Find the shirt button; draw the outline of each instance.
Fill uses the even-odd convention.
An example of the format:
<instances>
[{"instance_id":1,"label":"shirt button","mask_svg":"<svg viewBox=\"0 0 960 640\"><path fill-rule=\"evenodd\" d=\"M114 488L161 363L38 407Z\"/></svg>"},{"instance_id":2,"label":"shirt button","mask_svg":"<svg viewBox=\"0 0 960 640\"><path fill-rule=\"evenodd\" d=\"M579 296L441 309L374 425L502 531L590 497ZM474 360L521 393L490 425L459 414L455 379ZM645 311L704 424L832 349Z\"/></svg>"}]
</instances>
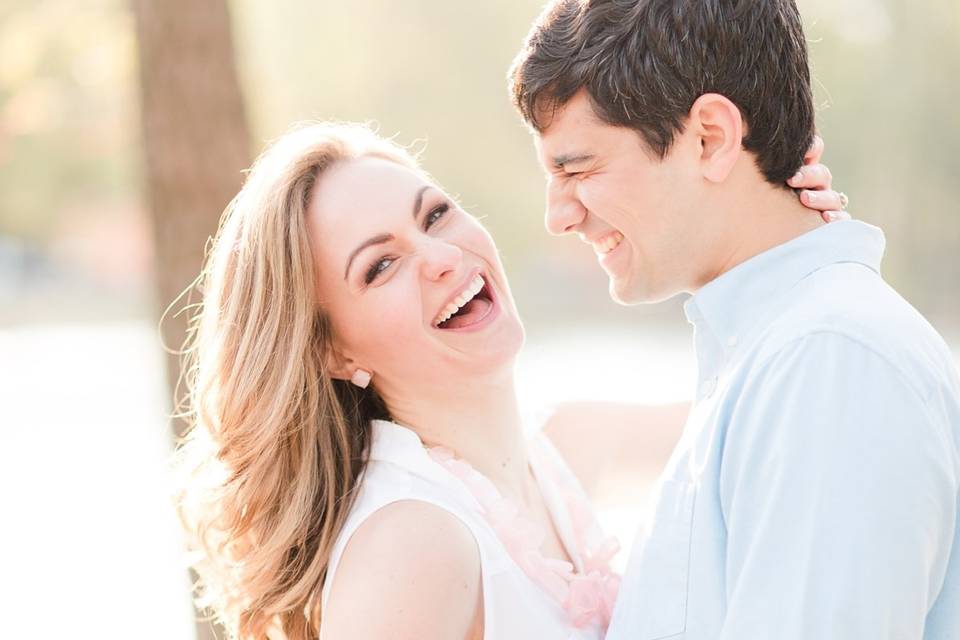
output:
<instances>
[{"instance_id":1,"label":"shirt button","mask_svg":"<svg viewBox=\"0 0 960 640\"><path fill-rule=\"evenodd\" d=\"M731 348L736 347L738 343L738 339L737 336L730 336L727 340L727 346Z\"/></svg>"}]
</instances>

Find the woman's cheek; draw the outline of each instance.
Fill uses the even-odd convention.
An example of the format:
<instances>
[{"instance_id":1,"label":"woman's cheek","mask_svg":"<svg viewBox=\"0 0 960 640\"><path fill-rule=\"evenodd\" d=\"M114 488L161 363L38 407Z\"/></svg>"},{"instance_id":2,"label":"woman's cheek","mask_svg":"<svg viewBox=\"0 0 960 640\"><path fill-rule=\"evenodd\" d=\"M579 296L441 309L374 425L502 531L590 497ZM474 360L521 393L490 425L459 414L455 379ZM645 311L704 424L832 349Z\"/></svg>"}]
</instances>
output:
<instances>
[{"instance_id":1,"label":"woman's cheek","mask_svg":"<svg viewBox=\"0 0 960 640\"><path fill-rule=\"evenodd\" d=\"M465 224L458 243L461 247L486 259L496 255L497 251L495 242L487 229L478 221L470 216L469 222Z\"/></svg>"},{"instance_id":2,"label":"woman's cheek","mask_svg":"<svg viewBox=\"0 0 960 640\"><path fill-rule=\"evenodd\" d=\"M423 286L417 266L411 262L399 265L399 269L387 284L387 295L382 297L377 315L381 318L386 329L383 333L395 335L400 334L407 336L412 333L422 332L424 321L425 306Z\"/></svg>"}]
</instances>

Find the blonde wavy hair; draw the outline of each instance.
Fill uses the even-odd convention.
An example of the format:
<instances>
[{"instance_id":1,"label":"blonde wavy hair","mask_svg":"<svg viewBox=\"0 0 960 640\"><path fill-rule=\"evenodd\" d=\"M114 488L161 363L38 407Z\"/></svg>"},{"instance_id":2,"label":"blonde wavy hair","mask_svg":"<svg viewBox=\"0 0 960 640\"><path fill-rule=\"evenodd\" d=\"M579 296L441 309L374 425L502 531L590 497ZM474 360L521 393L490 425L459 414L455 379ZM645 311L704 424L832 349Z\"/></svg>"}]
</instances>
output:
<instances>
[{"instance_id":1,"label":"blonde wavy hair","mask_svg":"<svg viewBox=\"0 0 960 640\"><path fill-rule=\"evenodd\" d=\"M421 171L412 155L361 125L321 123L298 126L267 149L254 163L242 188L225 211L196 285L203 297L191 315L182 371L186 392L181 405L191 427L174 454L178 480L176 502L194 556L198 605L212 613L234 639L277 638L300 640L318 637L321 617L320 597L331 549L345 520L368 455L371 419L390 419L387 407L372 388L364 390L330 376L326 366L333 341L330 323L317 299L315 262L307 231L308 204L319 177L337 162L372 155Z\"/></svg>"}]
</instances>

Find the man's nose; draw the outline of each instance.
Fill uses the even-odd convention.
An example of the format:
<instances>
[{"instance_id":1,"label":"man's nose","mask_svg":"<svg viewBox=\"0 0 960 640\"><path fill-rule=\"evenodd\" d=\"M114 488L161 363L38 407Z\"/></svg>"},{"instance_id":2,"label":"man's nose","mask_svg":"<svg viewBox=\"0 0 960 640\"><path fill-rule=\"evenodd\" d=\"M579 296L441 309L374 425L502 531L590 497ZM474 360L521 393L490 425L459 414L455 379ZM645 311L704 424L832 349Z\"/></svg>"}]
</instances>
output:
<instances>
[{"instance_id":1,"label":"man's nose","mask_svg":"<svg viewBox=\"0 0 960 640\"><path fill-rule=\"evenodd\" d=\"M545 219L545 225L549 233L556 235L562 235L574 232L583 221L586 215L586 210L574 192L573 184L561 184L553 180L548 186Z\"/></svg>"}]
</instances>

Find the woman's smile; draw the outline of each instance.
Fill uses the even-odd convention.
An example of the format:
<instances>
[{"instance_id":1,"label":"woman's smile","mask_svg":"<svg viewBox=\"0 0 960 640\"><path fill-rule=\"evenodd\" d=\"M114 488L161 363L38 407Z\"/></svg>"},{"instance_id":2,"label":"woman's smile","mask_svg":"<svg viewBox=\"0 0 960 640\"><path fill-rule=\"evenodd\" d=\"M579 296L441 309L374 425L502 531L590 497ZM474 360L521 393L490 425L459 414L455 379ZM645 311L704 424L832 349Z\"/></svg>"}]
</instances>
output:
<instances>
[{"instance_id":1,"label":"woman's smile","mask_svg":"<svg viewBox=\"0 0 960 640\"><path fill-rule=\"evenodd\" d=\"M441 331L469 332L476 331L486 327L498 316L499 310L493 290L487 281L487 277L477 268L471 272L466 285L460 285L438 315L434 319L433 326Z\"/></svg>"}]
</instances>

